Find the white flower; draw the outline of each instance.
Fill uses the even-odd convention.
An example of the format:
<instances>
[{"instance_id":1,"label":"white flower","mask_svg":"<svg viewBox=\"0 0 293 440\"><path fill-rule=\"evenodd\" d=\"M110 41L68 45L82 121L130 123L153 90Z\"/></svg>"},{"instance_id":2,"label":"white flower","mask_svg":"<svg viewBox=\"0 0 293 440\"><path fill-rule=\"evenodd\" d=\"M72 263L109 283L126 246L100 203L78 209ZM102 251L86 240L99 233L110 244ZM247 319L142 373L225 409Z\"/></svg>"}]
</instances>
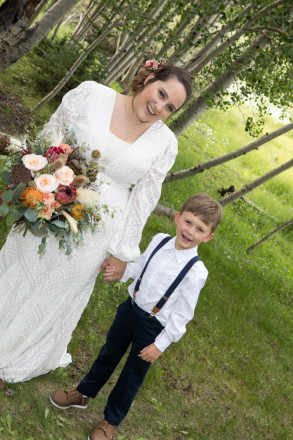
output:
<instances>
[{"instance_id":1,"label":"white flower","mask_svg":"<svg viewBox=\"0 0 293 440\"><path fill-rule=\"evenodd\" d=\"M27 154L22 157L22 160L26 168L34 172L40 170L46 166L48 162L47 158L41 155L31 154Z\"/></svg>"},{"instance_id":2,"label":"white flower","mask_svg":"<svg viewBox=\"0 0 293 440\"><path fill-rule=\"evenodd\" d=\"M99 199L97 192L89 189L78 188L77 191L77 196L76 200L77 200L83 205L87 207L95 207L98 205Z\"/></svg>"},{"instance_id":3,"label":"white flower","mask_svg":"<svg viewBox=\"0 0 293 440\"><path fill-rule=\"evenodd\" d=\"M69 224L72 231L77 234L78 232L77 221L65 211L63 209L62 213L67 220Z\"/></svg>"},{"instance_id":4,"label":"white flower","mask_svg":"<svg viewBox=\"0 0 293 440\"><path fill-rule=\"evenodd\" d=\"M37 187L41 192L46 193L50 193L56 190L59 184L55 177L53 175L47 174L43 174L36 178L35 177L35 182Z\"/></svg>"},{"instance_id":5,"label":"white flower","mask_svg":"<svg viewBox=\"0 0 293 440\"><path fill-rule=\"evenodd\" d=\"M70 185L73 181L74 177L74 173L72 169L67 166L62 166L62 167L57 169L54 174L55 177L60 184L65 185Z\"/></svg>"}]
</instances>

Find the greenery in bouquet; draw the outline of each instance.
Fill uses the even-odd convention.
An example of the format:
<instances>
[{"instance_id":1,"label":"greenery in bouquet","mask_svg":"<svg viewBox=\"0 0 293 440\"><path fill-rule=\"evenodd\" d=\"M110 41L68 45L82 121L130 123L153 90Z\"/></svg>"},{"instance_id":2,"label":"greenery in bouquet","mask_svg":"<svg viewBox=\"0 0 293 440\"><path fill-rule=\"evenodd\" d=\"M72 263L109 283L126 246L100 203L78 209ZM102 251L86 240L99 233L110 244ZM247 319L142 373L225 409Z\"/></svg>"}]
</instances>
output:
<instances>
[{"instance_id":1,"label":"greenery in bouquet","mask_svg":"<svg viewBox=\"0 0 293 440\"><path fill-rule=\"evenodd\" d=\"M96 150L92 151L90 160L86 159L87 146L79 146L74 138L65 129L62 135L55 134L52 140L45 136L40 136L35 142L23 141L17 141L17 145L11 145L11 154L6 158L5 167L2 177L6 187L0 194L0 219L10 226L14 225L26 234L28 229L41 235L42 239L38 249L39 253L43 252L46 246L46 238L50 231L59 237L59 247L64 249L67 255L71 253L73 243L78 244L83 238L83 232L89 228L93 231L101 217L100 210L108 208L99 206L99 200L97 191L90 189L90 184L94 182L99 169L100 152Z\"/></svg>"}]
</instances>

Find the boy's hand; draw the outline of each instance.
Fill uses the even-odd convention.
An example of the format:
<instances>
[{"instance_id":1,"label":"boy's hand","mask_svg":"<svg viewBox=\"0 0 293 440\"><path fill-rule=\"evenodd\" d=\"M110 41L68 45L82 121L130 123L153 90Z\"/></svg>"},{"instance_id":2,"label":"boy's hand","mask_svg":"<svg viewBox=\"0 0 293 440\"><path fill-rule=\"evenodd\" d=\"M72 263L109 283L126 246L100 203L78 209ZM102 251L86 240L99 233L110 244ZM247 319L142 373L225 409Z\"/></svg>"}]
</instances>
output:
<instances>
[{"instance_id":1,"label":"boy's hand","mask_svg":"<svg viewBox=\"0 0 293 440\"><path fill-rule=\"evenodd\" d=\"M110 282L119 280L121 278L125 271L127 263L122 261L117 258L113 256L108 257L110 258L105 259L100 269L101 271L106 269L107 266L110 266L115 267L115 272L114 274L112 270L112 275L110 276L109 274L107 277L105 272L104 274L104 281L106 282Z\"/></svg>"},{"instance_id":2,"label":"boy's hand","mask_svg":"<svg viewBox=\"0 0 293 440\"><path fill-rule=\"evenodd\" d=\"M154 343L153 343L142 349L138 355L142 360L149 362L151 362L151 363L157 360L158 358L162 353L156 346Z\"/></svg>"},{"instance_id":3,"label":"boy's hand","mask_svg":"<svg viewBox=\"0 0 293 440\"><path fill-rule=\"evenodd\" d=\"M108 283L114 281L115 273L116 269L115 266L111 266L109 265L105 267L104 274L104 282Z\"/></svg>"}]
</instances>

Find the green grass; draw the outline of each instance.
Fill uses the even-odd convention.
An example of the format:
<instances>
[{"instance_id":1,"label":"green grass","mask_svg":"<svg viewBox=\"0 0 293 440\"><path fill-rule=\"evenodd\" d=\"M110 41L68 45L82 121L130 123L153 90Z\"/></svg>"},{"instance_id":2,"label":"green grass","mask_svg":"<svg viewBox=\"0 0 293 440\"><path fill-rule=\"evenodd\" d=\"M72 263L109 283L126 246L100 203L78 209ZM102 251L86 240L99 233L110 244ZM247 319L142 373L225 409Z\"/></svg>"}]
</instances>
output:
<instances>
[{"instance_id":1,"label":"green grass","mask_svg":"<svg viewBox=\"0 0 293 440\"><path fill-rule=\"evenodd\" d=\"M279 224L291 218L293 212L292 171L290 169L244 197L256 206L239 201L225 208L223 221L216 232L214 240L200 246L199 254L209 271L209 278L200 296L194 319L188 326L187 334L169 349L152 367L127 419L123 422L116 437L120 440L285 440L292 438L293 387L291 375L293 359L292 345L293 339L292 300L293 272L292 229L282 231L247 255L245 249ZM6 385L14 391L11 398L0 390L0 439L38 440L85 439L103 416L103 409L109 392L119 373L119 369L86 411L74 410L62 411L51 406L48 400L48 393L75 384L83 377L105 340L105 336L119 302L128 296L126 288L121 282L108 287L98 279L92 296L73 335L69 348L74 360L71 365L25 383ZM217 189L233 184L239 188L293 156L292 132L243 157L190 178L164 185L160 203L178 209L186 198L199 191L205 191L218 198ZM181 137L179 151L174 170L187 168L250 143L252 139L244 131L243 117L235 108L223 113L216 110L209 111ZM162 231L174 234L175 228L172 221L152 214L146 224L141 245L143 251L153 235ZM25 102L30 105L33 84L27 84L22 93ZM281 125L268 119L265 131L272 131ZM0 222L1 245L5 240L6 227ZM5 75L0 78L0 83L13 87ZM45 119L49 106L39 118ZM40 96L36 95L32 99L37 102Z\"/></svg>"}]
</instances>

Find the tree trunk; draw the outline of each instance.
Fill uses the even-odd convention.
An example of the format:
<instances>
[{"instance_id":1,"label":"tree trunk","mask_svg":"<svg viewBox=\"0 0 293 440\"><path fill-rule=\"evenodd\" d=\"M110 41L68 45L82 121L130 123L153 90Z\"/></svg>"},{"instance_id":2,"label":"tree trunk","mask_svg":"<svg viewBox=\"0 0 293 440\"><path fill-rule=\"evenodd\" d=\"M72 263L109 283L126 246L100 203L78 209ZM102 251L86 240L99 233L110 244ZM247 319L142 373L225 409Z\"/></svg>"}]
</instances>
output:
<instances>
[{"instance_id":1,"label":"tree trunk","mask_svg":"<svg viewBox=\"0 0 293 440\"><path fill-rule=\"evenodd\" d=\"M43 39L50 31L70 10L80 0L58 0L40 19L39 21L34 24L32 28L27 29L23 29L24 35L20 41L18 41L16 45L13 45L0 56L0 73L25 55Z\"/></svg>"},{"instance_id":2,"label":"tree trunk","mask_svg":"<svg viewBox=\"0 0 293 440\"><path fill-rule=\"evenodd\" d=\"M41 0L6 0L0 7L0 54L10 49L11 45L17 44L19 40L23 37L23 33L28 26L33 16L35 11L42 2Z\"/></svg>"},{"instance_id":3,"label":"tree trunk","mask_svg":"<svg viewBox=\"0 0 293 440\"><path fill-rule=\"evenodd\" d=\"M179 51L176 49L170 58L170 64L173 64L179 67L184 67L188 58L193 51L196 44L201 38L204 30L207 25L211 26L216 20L219 16L219 14L215 14L209 15L208 14L204 17L200 17L190 31L182 47Z\"/></svg>"},{"instance_id":4,"label":"tree trunk","mask_svg":"<svg viewBox=\"0 0 293 440\"><path fill-rule=\"evenodd\" d=\"M106 80L106 83L112 82L116 76L118 72L123 73L120 68L121 63L125 65L125 58L130 59L130 53L133 54L133 48L137 48L137 44L134 38L130 37L126 42L120 49L117 55L113 58L110 66L108 72L108 76ZM155 8L151 10L148 19L153 20L160 14L162 10L169 0L160 0L159 4ZM136 39L139 37L141 41L148 32L149 34L149 28L141 26L141 30L136 33Z\"/></svg>"},{"instance_id":5,"label":"tree trunk","mask_svg":"<svg viewBox=\"0 0 293 440\"><path fill-rule=\"evenodd\" d=\"M223 205L221 206L225 206L231 203L245 194L253 190L277 175L289 169L293 166L293 159L292 159L287 162L269 172L265 174L261 177L246 185L239 190L234 192L228 196L221 199L218 201Z\"/></svg>"},{"instance_id":6,"label":"tree trunk","mask_svg":"<svg viewBox=\"0 0 293 440\"><path fill-rule=\"evenodd\" d=\"M158 204L155 209L154 212L154 213L158 215L162 215L167 216L173 219L175 219L174 218L176 211L174 209L166 207L167 206L160 205Z\"/></svg>"},{"instance_id":7,"label":"tree trunk","mask_svg":"<svg viewBox=\"0 0 293 440\"><path fill-rule=\"evenodd\" d=\"M290 220L280 225L260 240L251 246L246 249L246 253L248 253L252 251L257 247L268 239L273 235L280 231L281 230L293 224L293 219Z\"/></svg>"},{"instance_id":8,"label":"tree trunk","mask_svg":"<svg viewBox=\"0 0 293 440\"><path fill-rule=\"evenodd\" d=\"M232 35L227 38L225 42L224 42L213 50L200 61L192 65L187 69L190 74L195 75L201 71L212 59L224 52L225 49L241 38L253 23L266 14L273 8L279 5L284 0L278 0L264 8L252 17L237 31Z\"/></svg>"},{"instance_id":9,"label":"tree trunk","mask_svg":"<svg viewBox=\"0 0 293 440\"><path fill-rule=\"evenodd\" d=\"M205 91L201 96L192 100L185 110L170 124L170 128L178 138L195 120L199 118L204 111L208 108L208 99L214 98L228 88L236 79L238 73L246 69L257 54L259 50L264 48L270 39L266 35L262 35L256 38L246 50L242 56L232 63L230 70L225 72L216 79Z\"/></svg>"},{"instance_id":10,"label":"tree trunk","mask_svg":"<svg viewBox=\"0 0 293 440\"><path fill-rule=\"evenodd\" d=\"M192 176L200 173L206 170L227 162L258 148L262 145L265 144L287 132L293 129L293 122L292 122L281 128L270 133L266 134L257 140L245 146L226 154L221 156L202 163L193 167L173 173L168 174L165 179L164 183L170 182Z\"/></svg>"},{"instance_id":11,"label":"tree trunk","mask_svg":"<svg viewBox=\"0 0 293 440\"><path fill-rule=\"evenodd\" d=\"M199 50L189 62L185 64L185 69L192 71L194 64L198 63L202 59L208 55L214 50L228 33L233 29L233 25L247 14L253 7L253 3L244 8L238 16L233 19L232 22L227 24L217 31L215 36L209 41L207 43L204 47Z\"/></svg>"}]
</instances>

